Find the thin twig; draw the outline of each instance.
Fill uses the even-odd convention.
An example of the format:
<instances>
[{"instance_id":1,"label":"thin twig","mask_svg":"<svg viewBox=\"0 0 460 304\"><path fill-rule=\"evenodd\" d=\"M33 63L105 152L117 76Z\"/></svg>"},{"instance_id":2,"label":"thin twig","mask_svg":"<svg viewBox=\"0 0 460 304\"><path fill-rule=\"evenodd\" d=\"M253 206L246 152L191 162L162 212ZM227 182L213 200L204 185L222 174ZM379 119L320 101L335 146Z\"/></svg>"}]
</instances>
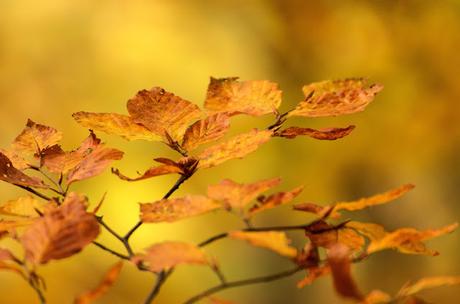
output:
<instances>
[{"instance_id":1,"label":"thin twig","mask_svg":"<svg viewBox=\"0 0 460 304\"><path fill-rule=\"evenodd\" d=\"M93 241L92 243L103 250L104 250L120 258L125 260L129 260L130 259L129 256L122 254L111 249L100 243L96 241Z\"/></svg>"},{"instance_id":2,"label":"thin twig","mask_svg":"<svg viewBox=\"0 0 460 304\"><path fill-rule=\"evenodd\" d=\"M144 304L148 304L152 303L152 302L158 294L161 288L167 279L172 273L174 270L173 268L168 271L163 271L158 274L156 283L144 302Z\"/></svg>"},{"instance_id":3,"label":"thin twig","mask_svg":"<svg viewBox=\"0 0 460 304\"><path fill-rule=\"evenodd\" d=\"M256 284L269 282L281 279L292 275L304 269L298 265L296 268L266 276L262 276L248 279L234 281L230 282L222 283L206 290L192 297L183 303L186 304L191 304L196 302L206 297L223 290L238 287Z\"/></svg>"},{"instance_id":4,"label":"thin twig","mask_svg":"<svg viewBox=\"0 0 460 304\"><path fill-rule=\"evenodd\" d=\"M112 229L108 224L104 222L103 218L99 216L96 216L96 218L101 225L111 234L121 242L124 246L125 247L129 257L130 258L135 255L132 248L128 241L123 237Z\"/></svg>"},{"instance_id":5,"label":"thin twig","mask_svg":"<svg viewBox=\"0 0 460 304\"><path fill-rule=\"evenodd\" d=\"M39 197L50 202L51 198L37 191L32 188L26 186L15 184L15 186L19 187Z\"/></svg>"}]
</instances>

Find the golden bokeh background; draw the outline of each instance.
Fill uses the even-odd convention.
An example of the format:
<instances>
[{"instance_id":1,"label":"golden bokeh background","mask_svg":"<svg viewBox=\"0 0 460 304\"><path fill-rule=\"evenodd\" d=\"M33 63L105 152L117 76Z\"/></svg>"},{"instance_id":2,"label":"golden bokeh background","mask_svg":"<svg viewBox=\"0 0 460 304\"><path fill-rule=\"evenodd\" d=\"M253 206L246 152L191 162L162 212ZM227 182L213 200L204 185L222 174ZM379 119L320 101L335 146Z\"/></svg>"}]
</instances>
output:
<instances>
[{"instance_id":1,"label":"golden bokeh background","mask_svg":"<svg viewBox=\"0 0 460 304\"><path fill-rule=\"evenodd\" d=\"M205 192L206 186L227 177L243 183L278 176L284 178L280 190L303 184L306 188L296 202L311 201L326 204L340 200L349 200L376 193L410 182L417 185L415 190L394 203L358 213L360 219L384 224L390 229L406 226L420 228L437 227L459 220L460 174L460 0L435 1L333 0L322 1L280 0L188 1L144 0L119 1L1 0L0 5L0 93L1 148L7 146L24 126L27 118L53 126L64 132L64 146L69 149L78 145L88 132L71 120L71 113L78 111L126 113L125 102L140 89L159 86L202 105L209 76L239 76L243 79L267 79L279 82L284 92L283 110L289 109L302 98L301 84L326 79L363 76L385 85L385 89L365 112L339 118L295 119L292 124L315 127L358 125L349 137L332 143L304 138L289 140L274 139L249 157L200 172L184 185L175 195ZM439 257L409 256L391 252L379 253L353 268L363 292L377 288L393 293L408 280L433 275L459 274L460 234L455 233L429 243L441 252ZM88 194L93 205L108 190L107 199L101 211L107 222L122 233L137 221L138 203L157 200L175 181L174 175L128 184L107 172L101 176L81 183L73 189ZM76 295L94 286L116 259L90 245L81 253L67 260L51 262L39 271L47 280L49 303L70 303ZM241 303L346 303L334 294L330 278L324 278L303 289L296 289L295 284L304 274L280 281L226 291L218 296ZM160 240L183 240L198 242L218 232L241 227L241 223L231 215L216 213L172 224L144 225L132 239L138 250ZM218 259L229 279L244 278L290 268L289 264L273 254L235 241L225 240L209 247L208 251ZM180 303L200 290L218 283L211 271L203 267L185 266L179 268L164 287L157 303ZM115 165L131 175L150 167L153 157L173 156L162 143L128 142L114 136L98 134L110 145L126 152L125 158ZM137 272L131 265L125 265L120 279L109 293L96 303L141 303L155 281L152 275ZM0 303L36 303L36 295L19 277L11 273L0 272ZM258 217L256 225L306 222L310 217L283 207ZM447 287L424 292L422 296L434 303L458 303L460 287ZM266 126L270 118L235 117L232 122L234 134L256 127ZM2 202L20 196L22 192L8 184L1 183ZM111 236L104 233L99 240L121 249ZM299 247L303 242L302 234L291 234Z\"/></svg>"}]
</instances>

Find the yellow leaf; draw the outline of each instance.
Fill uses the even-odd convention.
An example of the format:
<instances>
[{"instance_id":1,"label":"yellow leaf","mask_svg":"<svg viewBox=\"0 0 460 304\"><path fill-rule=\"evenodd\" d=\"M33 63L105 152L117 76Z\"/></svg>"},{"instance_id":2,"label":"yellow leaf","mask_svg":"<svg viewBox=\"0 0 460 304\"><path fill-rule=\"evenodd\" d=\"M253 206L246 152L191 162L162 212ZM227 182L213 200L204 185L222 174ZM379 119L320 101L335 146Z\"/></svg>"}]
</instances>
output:
<instances>
[{"instance_id":1,"label":"yellow leaf","mask_svg":"<svg viewBox=\"0 0 460 304\"><path fill-rule=\"evenodd\" d=\"M182 198L166 199L161 200L151 203L146 203L140 204L141 218L142 222L148 223L165 222L172 222L186 218L200 215L215 209L220 208L220 205L205 196L195 195L188 195Z\"/></svg>"},{"instance_id":2,"label":"yellow leaf","mask_svg":"<svg viewBox=\"0 0 460 304\"><path fill-rule=\"evenodd\" d=\"M303 87L303 91L306 98L303 102L302 100L293 111L289 112L288 116L322 117L343 115L363 111L368 104L373 100L375 95L383 89L383 86L378 84L367 86L367 81L363 79L344 79L346 80L324 81L310 84Z\"/></svg>"},{"instance_id":3,"label":"yellow leaf","mask_svg":"<svg viewBox=\"0 0 460 304\"><path fill-rule=\"evenodd\" d=\"M217 140L226 134L225 133L229 130L230 123L229 117L223 113L217 113L196 122L187 128L182 145L185 150L190 151L202 144Z\"/></svg>"},{"instance_id":4,"label":"yellow leaf","mask_svg":"<svg viewBox=\"0 0 460 304\"><path fill-rule=\"evenodd\" d=\"M17 136L12 145L13 149L17 151L23 151L27 152L38 153L44 149L48 147L52 146L58 143L62 138L62 133L53 128L43 125L37 124L29 119L24 130Z\"/></svg>"},{"instance_id":5,"label":"yellow leaf","mask_svg":"<svg viewBox=\"0 0 460 304\"><path fill-rule=\"evenodd\" d=\"M72 115L77 122L84 127L97 131L101 131L111 135L116 135L128 140L137 140L160 141L161 137L148 129L144 126L133 121L132 117L125 115L113 113L101 113L77 112Z\"/></svg>"},{"instance_id":6,"label":"yellow leaf","mask_svg":"<svg viewBox=\"0 0 460 304\"><path fill-rule=\"evenodd\" d=\"M0 152L0 180L16 185L27 187L44 188L49 188L49 186L44 183L41 179L35 177L31 177L25 174L21 171L15 168L12 163L7 156Z\"/></svg>"},{"instance_id":7,"label":"yellow leaf","mask_svg":"<svg viewBox=\"0 0 460 304\"><path fill-rule=\"evenodd\" d=\"M201 116L201 112L199 108L190 102L179 97L158 87L155 87L150 90L143 90L137 93L137 95L128 101L127 105L128 111L134 122L144 125L147 129L163 138L168 143L168 135L178 142L181 142L185 131L191 122L197 119Z\"/></svg>"},{"instance_id":8,"label":"yellow leaf","mask_svg":"<svg viewBox=\"0 0 460 304\"><path fill-rule=\"evenodd\" d=\"M208 186L208 196L213 199L221 202L229 209L242 209L249 203L262 193L278 185L280 182L280 178L274 178L247 184L240 184L228 179L221 181L219 184Z\"/></svg>"},{"instance_id":9,"label":"yellow leaf","mask_svg":"<svg viewBox=\"0 0 460 304\"><path fill-rule=\"evenodd\" d=\"M383 226L373 223L365 223L361 222L351 221L344 225L349 228L353 229L366 237L371 241L379 240L386 236L387 234Z\"/></svg>"},{"instance_id":10,"label":"yellow leaf","mask_svg":"<svg viewBox=\"0 0 460 304\"><path fill-rule=\"evenodd\" d=\"M290 191L276 193L267 197L263 198L255 205L249 209L249 216L252 216L259 212L273 208L283 204L289 203L291 201L303 190L303 186L300 186Z\"/></svg>"},{"instance_id":11,"label":"yellow leaf","mask_svg":"<svg viewBox=\"0 0 460 304\"><path fill-rule=\"evenodd\" d=\"M181 264L200 264L204 265L208 264L208 260L204 252L199 248L192 244L181 242L168 241L152 245L152 246L147 249L145 254L140 254L133 257L132 260L135 264L142 263L146 264L149 270L153 272L158 272L171 269L171 268Z\"/></svg>"},{"instance_id":12,"label":"yellow leaf","mask_svg":"<svg viewBox=\"0 0 460 304\"><path fill-rule=\"evenodd\" d=\"M351 125L345 128L328 128L317 130L309 128L291 127L288 128L275 133L275 136L283 137L288 138L294 138L301 135L305 135L319 140L334 140L342 138L350 134L354 130L355 126Z\"/></svg>"},{"instance_id":13,"label":"yellow leaf","mask_svg":"<svg viewBox=\"0 0 460 304\"><path fill-rule=\"evenodd\" d=\"M225 142L212 146L204 150L198 157L199 163L197 168L207 168L216 166L228 160L239 158L242 158L258 149L260 145L270 140L273 134L272 131L266 130L261 131L254 129L250 132L238 135Z\"/></svg>"},{"instance_id":14,"label":"yellow leaf","mask_svg":"<svg viewBox=\"0 0 460 304\"><path fill-rule=\"evenodd\" d=\"M270 113L276 113L281 103L282 92L278 89L278 84L266 80L254 81L238 81L238 78L225 78L221 79L211 78L208 88L207 95L204 106L208 110L212 112L227 112L233 115L242 113L251 115L258 116Z\"/></svg>"},{"instance_id":15,"label":"yellow leaf","mask_svg":"<svg viewBox=\"0 0 460 304\"><path fill-rule=\"evenodd\" d=\"M275 231L259 232L234 231L229 233L230 237L235 239L244 240L255 246L265 248L275 252L279 254L290 258L294 258L297 254L297 249L293 247L289 246L290 241L284 232Z\"/></svg>"},{"instance_id":16,"label":"yellow leaf","mask_svg":"<svg viewBox=\"0 0 460 304\"><path fill-rule=\"evenodd\" d=\"M44 216L37 219L26 231L20 239L26 251L26 258L31 262L35 264L44 264L53 259L62 259L70 256L80 251L95 239L99 233L99 225L93 214L86 212L86 198L71 192L67 196L62 205L58 207L49 206L45 211Z\"/></svg>"},{"instance_id":17,"label":"yellow leaf","mask_svg":"<svg viewBox=\"0 0 460 304\"><path fill-rule=\"evenodd\" d=\"M110 268L103 278L101 282L93 289L78 296L75 300L74 304L88 304L93 302L97 299L104 295L114 284L118 278L122 268L123 264L122 262L118 262Z\"/></svg>"},{"instance_id":18,"label":"yellow leaf","mask_svg":"<svg viewBox=\"0 0 460 304\"><path fill-rule=\"evenodd\" d=\"M35 198L31 196L24 196L26 197L21 197L17 199L8 201L0 206L0 214L5 215L11 216L28 217L36 217L40 215L37 211L42 212L44 204Z\"/></svg>"},{"instance_id":19,"label":"yellow leaf","mask_svg":"<svg viewBox=\"0 0 460 304\"><path fill-rule=\"evenodd\" d=\"M437 287L444 286L456 285L460 284L460 276L437 276L431 277L423 278L411 284L407 284L401 288L397 295L397 298L406 297L417 293L423 290Z\"/></svg>"},{"instance_id":20,"label":"yellow leaf","mask_svg":"<svg viewBox=\"0 0 460 304\"><path fill-rule=\"evenodd\" d=\"M364 300L365 301L360 302L363 304L374 304L389 303L392 301L392 297L386 293L379 290L374 290L367 294L366 296Z\"/></svg>"}]
</instances>

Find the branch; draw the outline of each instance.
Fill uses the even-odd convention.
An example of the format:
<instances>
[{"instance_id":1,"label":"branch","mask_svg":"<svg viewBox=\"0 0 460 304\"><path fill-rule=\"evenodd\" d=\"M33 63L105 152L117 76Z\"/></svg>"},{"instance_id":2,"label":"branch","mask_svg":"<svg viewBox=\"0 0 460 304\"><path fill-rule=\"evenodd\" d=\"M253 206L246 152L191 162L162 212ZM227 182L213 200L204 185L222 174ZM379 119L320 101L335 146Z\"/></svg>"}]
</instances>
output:
<instances>
[{"instance_id":1,"label":"branch","mask_svg":"<svg viewBox=\"0 0 460 304\"><path fill-rule=\"evenodd\" d=\"M37 191L32 188L26 186L14 184L14 185L23 189L43 199L49 201L51 200L51 198Z\"/></svg>"},{"instance_id":2,"label":"branch","mask_svg":"<svg viewBox=\"0 0 460 304\"><path fill-rule=\"evenodd\" d=\"M172 273L174 269L175 268L173 268L166 272L167 271L164 271L160 272L157 277L157 280L153 288L147 297L144 303L144 304L148 304L152 303L152 302L158 294L161 288L167 279Z\"/></svg>"},{"instance_id":3,"label":"branch","mask_svg":"<svg viewBox=\"0 0 460 304\"><path fill-rule=\"evenodd\" d=\"M192 297L183 303L186 304L191 304L196 302L206 297L223 290L238 287L256 284L269 282L281 279L292 275L304 269L303 267L298 266L294 268L286 271L285 271L266 276L262 276L248 279L222 283L206 290Z\"/></svg>"},{"instance_id":4,"label":"branch","mask_svg":"<svg viewBox=\"0 0 460 304\"><path fill-rule=\"evenodd\" d=\"M103 250L104 250L122 259L126 260L130 260L129 256L125 255L124 255L113 250L100 243L96 241L93 241L92 243Z\"/></svg>"}]
</instances>

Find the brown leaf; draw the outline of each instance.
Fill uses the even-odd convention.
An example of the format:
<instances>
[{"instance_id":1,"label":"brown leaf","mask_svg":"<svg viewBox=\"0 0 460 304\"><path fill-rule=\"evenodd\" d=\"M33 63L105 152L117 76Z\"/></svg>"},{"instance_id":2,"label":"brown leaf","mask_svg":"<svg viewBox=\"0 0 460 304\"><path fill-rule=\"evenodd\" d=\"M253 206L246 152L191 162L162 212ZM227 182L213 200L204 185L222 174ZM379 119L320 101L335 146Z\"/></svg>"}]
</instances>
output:
<instances>
[{"instance_id":1,"label":"brown leaf","mask_svg":"<svg viewBox=\"0 0 460 304\"><path fill-rule=\"evenodd\" d=\"M101 113L77 112L72 115L77 122L84 127L97 131L101 131L108 134L120 136L127 140L137 140L160 141L161 137L150 130L141 124L134 122L132 117L125 115L113 113Z\"/></svg>"},{"instance_id":2,"label":"brown leaf","mask_svg":"<svg viewBox=\"0 0 460 304\"><path fill-rule=\"evenodd\" d=\"M373 304L390 303L392 299L392 297L386 293L379 290L374 290L367 294L366 296L362 303L363 304Z\"/></svg>"},{"instance_id":3,"label":"brown leaf","mask_svg":"<svg viewBox=\"0 0 460 304\"><path fill-rule=\"evenodd\" d=\"M365 244L365 239L353 230L343 226L335 227L329 224L324 221L319 221L313 225L311 225L305 230L306 235L310 240L313 245L317 247L321 247L329 249L333 247L338 243L345 245L353 252L357 252L361 250Z\"/></svg>"},{"instance_id":4,"label":"brown leaf","mask_svg":"<svg viewBox=\"0 0 460 304\"><path fill-rule=\"evenodd\" d=\"M48 147L52 146L58 143L62 138L62 133L53 128L44 125L38 124L29 119L24 130L17 136L12 145L13 149L17 151L23 151L27 152L38 153L44 149Z\"/></svg>"},{"instance_id":5,"label":"brown leaf","mask_svg":"<svg viewBox=\"0 0 460 304\"><path fill-rule=\"evenodd\" d=\"M430 229L422 231L419 231L413 228L402 228L386 234L382 239L372 240L367 249L369 254L382 250L389 249L395 249L403 253L410 254L417 254L430 255L434 256L439 254L438 252L428 249L423 242L423 241L449 233L453 232L459 224L455 223L438 229Z\"/></svg>"},{"instance_id":6,"label":"brown leaf","mask_svg":"<svg viewBox=\"0 0 460 304\"><path fill-rule=\"evenodd\" d=\"M51 172L59 174L66 174L73 168L79 164L82 160L84 156L82 153L78 153L78 151L65 152L59 145L57 145L44 149L41 153L41 164L47 168Z\"/></svg>"},{"instance_id":7,"label":"brown leaf","mask_svg":"<svg viewBox=\"0 0 460 304\"><path fill-rule=\"evenodd\" d=\"M284 232L277 231L257 232L233 231L229 233L229 237L240 240L244 240L255 246L265 248L275 252L279 254L290 258L294 258L297 254L297 249L288 245L292 242L289 240Z\"/></svg>"},{"instance_id":8,"label":"brown leaf","mask_svg":"<svg viewBox=\"0 0 460 304\"><path fill-rule=\"evenodd\" d=\"M330 267L328 265L325 265L317 267L312 267L308 269L308 273L305 278L304 277L301 281L297 282L297 286L298 288L302 288L308 285L310 285L317 279L323 276L328 275L331 271Z\"/></svg>"},{"instance_id":9,"label":"brown leaf","mask_svg":"<svg viewBox=\"0 0 460 304\"><path fill-rule=\"evenodd\" d=\"M15 259L13 254L7 249L3 248L0 248L0 262L9 260L13 260Z\"/></svg>"},{"instance_id":10,"label":"brown leaf","mask_svg":"<svg viewBox=\"0 0 460 304\"><path fill-rule=\"evenodd\" d=\"M112 173L118 176L120 179L128 181L137 181L146 179L158 176L170 174L175 173L179 173L179 174L183 173L182 169L180 167L168 165L159 165L161 166L156 166L151 168L146 171L141 175L137 177L131 178L127 176L122 174L118 169L112 168Z\"/></svg>"},{"instance_id":11,"label":"brown leaf","mask_svg":"<svg viewBox=\"0 0 460 304\"><path fill-rule=\"evenodd\" d=\"M139 123L143 125L152 132L160 136L167 142L167 134L180 143L185 131L191 122L199 118L201 114L200 108L190 102L165 90L159 87L155 87L148 91L146 90L139 91L136 96L129 100L127 104L128 111L134 122Z\"/></svg>"},{"instance_id":12,"label":"brown leaf","mask_svg":"<svg viewBox=\"0 0 460 304\"><path fill-rule=\"evenodd\" d=\"M283 137L288 138L294 138L298 136L304 135L320 140L334 140L342 138L350 134L354 130L355 126L351 125L345 128L328 128L317 130L309 128L293 127L288 128L275 133L275 136Z\"/></svg>"},{"instance_id":13,"label":"brown leaf","mask_svg":"<svg viewBox=\"0 0 460 304\"><path fill-rule=\"evenodd\" d=\"M266 130L261 131L254 129L250 132L238 135L225 142L212 146L204 150L198 157L199 163L197 168L208 168L216 166L228 160L239 158L242 158L258 149L260 145L270 140L272 136L272 131Z\"/></svg>"},{"instance_id":14,"label":"brown leaf","mask_svg":"<svg viewBox=\"0 0 460 304\"><path fill-rule=\"evenodd\" d=\"M364 297L359 290L356 284L351 275L351 267L348 248L342 244L337 244L328 251L328 263L331 268L334 286L338 294L344 297L349 298L360 301L364 300Z\"/></svg>"},{"instance_id":15,"label":"brown leaf","mask_svg":"<svg viewBox=\"0 0 460 304\"><path fill-rule=\"evenodd\" d=\"M375 95L383 89L383 86L378 84L367 86L367 81L364 79L344 79L346 80L324 81L310 84L303 87L303 91L306 99L298 104L296 108L287 115L290 116L321 117L343 115L363 111L368 104L374 99Z\"/></svg>"},{"instance_id":16,"label":"brown leaf","mask_svg":"<svg viewBox=\"0 0 460 304\"><path fill-rule=\"evenodd\" d=\"M258 204L255 205L249 209L249 216L253 216L257 213L266 210L276 207L280 205L288 203L294 199L303 190L303 186L299 186L292 190L287 192L280 192L261 199Z\"/></svg>"},{"instance_id":17,"label":"brown leaf","mask_svg":"<svg viewBox=\"0 0 460 304\"><path fill-rule=\"evenodd\" d=\"M24 154L13 149L0 149L0 153L3 153L12 163L15 168L21 171L30 168L30 164L24 158Z\"/></svg>"},{"instance_id":18,"label":"brown leaf","mask_svg":"<svg viewBox=\"0 0 460 304\"><path fill-rule=\"evenodd\" d=\"M0 152L0 180L13 184L27 187L42 188L50 188L43 181L38 178L34 177L30 177L14 167L12 163L7 156Z\"/></svg>"},{"instance_id":19,"label":"brown leaf","mask_svg":"<svg viewBox=\"0 0 460 304\"><path fill-rule=\"evenodd\" d=\"M274 178L247 184L240 184L228 179L221 181L219 184L208 186L208 196L216 201L220 201L229 209L242 209L253 200L262 193L280 184L280 178Z\"/></svg>"},{"instance_id":20,"label":"brown leaf","mask_svg":"<svg viewBox=\"0 0 460 304\"><path fill-rule=\"evenodd\" d=\"M31 262L35 264L44 264L53 259L62 259L70 256L80 251L94 240L99 233L99 225L95 217L85 210L86 198L70 192L67 196L62 205L58 207L51 207L46 210L44 216L37 219L34 224L28 228L21 238L21 241L26 251L26 258Z\"/></svg>"},{"instance_id":21,"label":"brown leaf","mask_svg":"<svg viewBox=\"0 0 460 304\"><path fill-rule=\"evenodd\" d=\"M140 254L133 257L132 260L135 264L141 263L145 263L149 270L153 272L158 272L171 269L171 268L181 264L200 264L204 265L208 264L208 260L204 252L199 248L192 244L181 242L168 241L166 242L158 243L153 245L147 249L145 254Z\"/></svg>"},{"instance_id":22,"label":"brown leaf","mask_svg":"<svg viewBox=\"0 0 460 304\"><path fill-rule=\"evenodd\" d=\"M172 222L186 218L196 216L220 208L221 206L211 199L205 196L195 195L188 195L182 198L164 199L151 203L140 204L141 218L142 222L146 223L149 222Z\"/></svg>"},{"instance_id":23,"label":"brown leaf","mask_svg":"<svg viewBox=\"0 0 460 304\"><path fill-rule=\"evenodd\" d=\"M232 115L241 113L258 116L270 113L276 113L279 106L280 106L282 93L277 84L266 80L254 81L238 81L238 77L217 79L211 77L204 106L208 110L212 112L228 112Z\"/></svg>"},{"instance_id":24,"label":"brown leaf","mask_svg":"<svg viewBox=\"0 0 460 304\"><path fill-rule=\"evenodd\" d=\"M229 118L226 114L222 113L217 113L196 122L187 128L182 145L185 150L190 151L202 144L217 140L223 136L228 130L230 126L230 122Z\"/></svg>"},{"instance_id":25,"label":"brown leaf","mask_svg":"<svg viewBox=\"0 0 460 304\"><path fill-rule=\"evenodd\" d=\"M434 277L429 277L423 278L413 283L404 285L397 294L397 298L401 298L413 295L423 290L438 287L445 286L456 285L460 284L460 276L436 276Z\"/></svg>"},{"instance_id":26,"label":"brown leaf","mask_svg":"<svg viewBox=\"0 0 460 304\"><path fill-rule=\"evenodd\" d=\"M109 269L105 274L101 282L93 289L78 296L75 300L74 304L88 304L93 302L97 299L106 294L108 290L112 287L118 278L122 268L123 264L122 262L118 262Z\"/></svg>"},{"instance_id":27,"label":"brown leaf","mask_svg":"<svg viewBox=\"0 0 460 304\"><path fill-rule=\"evenodd\" d=\"M12 216L25 217L27 218L40 216L37 210L42 213L44 204L35 198L31 196L25 196L17 199L8 201L0 206L0 214L5 215Z\"/></svg>"},{"instance_id":28,"label":"brown leaf","mask_svg":"<svg viewBox=\"0 0 460 304\"><path fill-rule=\"evenodd\" d=\"M123 152L116 149L103 147L105 145L99 145L90 153L74 168L68 173L67 179L68 185L76 181L79 181L93 177L101 173L109 166L112 161L121 159L123 156Z\"/></svg>"}]
</instances>

